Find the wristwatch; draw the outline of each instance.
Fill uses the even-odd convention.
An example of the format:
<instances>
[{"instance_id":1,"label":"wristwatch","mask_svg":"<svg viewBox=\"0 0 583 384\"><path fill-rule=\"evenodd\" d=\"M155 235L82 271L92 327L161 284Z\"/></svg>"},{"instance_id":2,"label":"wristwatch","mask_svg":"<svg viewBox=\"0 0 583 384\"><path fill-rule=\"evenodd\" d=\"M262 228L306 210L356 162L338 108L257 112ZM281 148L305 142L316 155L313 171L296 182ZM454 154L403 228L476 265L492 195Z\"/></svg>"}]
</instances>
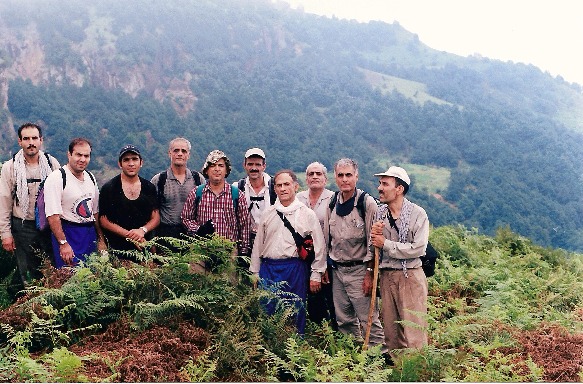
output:
<instances>
[{"instance_id":1,"label":"wristwatch","mask_svg":"<svg viewBox=\"0 0 583 384\"><path fill-rule=\"evenodd\" d=\"M59 240L59 244L62 245L66 244L67 242L67 240L65 239L61 240Z\"/></svg>"},{"instance_id":2,"label":"wristwatch","mask_svg":"<svg viewBox=\"0 0 583 384\"><path fill-rule=\"evenodd\" d=\"M148 231L146 227L144 226L140 227L141 231L142 229L145 235Z\"/></svg>"}]
</instances>

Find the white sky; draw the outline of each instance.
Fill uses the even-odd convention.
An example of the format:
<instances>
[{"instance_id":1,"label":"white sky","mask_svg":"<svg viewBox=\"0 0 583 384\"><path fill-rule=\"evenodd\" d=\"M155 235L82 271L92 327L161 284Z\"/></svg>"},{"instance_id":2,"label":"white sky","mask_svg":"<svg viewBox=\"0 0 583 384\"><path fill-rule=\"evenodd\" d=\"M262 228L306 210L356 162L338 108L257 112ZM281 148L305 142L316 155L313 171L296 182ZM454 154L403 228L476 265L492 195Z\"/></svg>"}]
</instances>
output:
<instances>
[{"instance_id":1,"label":"white sky","mask_svg":"<svg viewBox=\"0 0 583 384\"><path fill-rule=\"evenodd\" d=\"M567 81L583 84L583 1L578 0L377 0L283 0L295 7L301 4L306 12L362 21L381 20L390 23L396 20L405 29L418 35L420 40L431 48L464 56L475 54L494 59L532 64L554 76L560 75Z\"/></svg>"}]
</instances>

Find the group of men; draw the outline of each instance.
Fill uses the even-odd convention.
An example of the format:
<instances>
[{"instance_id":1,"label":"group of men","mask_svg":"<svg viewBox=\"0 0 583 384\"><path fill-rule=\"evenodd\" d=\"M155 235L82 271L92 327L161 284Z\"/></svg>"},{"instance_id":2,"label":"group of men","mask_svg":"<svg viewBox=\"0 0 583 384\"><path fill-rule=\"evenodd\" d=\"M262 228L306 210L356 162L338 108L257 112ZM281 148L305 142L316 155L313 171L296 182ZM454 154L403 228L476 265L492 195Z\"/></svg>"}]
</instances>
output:
<instances>
[{"instance_id":1,"label":"group of men","mask_svg":"<svg viewBox=\"0 0 583 384\"><path fill-rule=\"evenodd\" d=\"M14 254L22 282L25 286L40 276L41 254L51 255L55 267L75 266L94 251L110 251L120 258L131 258L153 237L180 238L184 235L208 236L218 234L236 243L234 254L242 267L250 269L252 281L267 289L294 294L295 317L298 333L304 334L307 316L314 322L329 321L333 328L361 339L369 331L369 345L380 345L383 353L404 348L420 348L427 343L427 282L419 258L424 255L428 240L429 224L425 210L405 198L411 180L403 168L392 166L387 171L376 174L380 202L356 186L359 176L357 163L345 157L333 164L338 193L327 189L327 169L322 163L313 162L306 169L307 190L300 193L297 175L291 170L279 170L272 179L266 172L266 157L263 150L254 147L245 152L243 164L247 177L231 184L226 181L232 169L230 159L220 150L209 152L200 173L187 167L192 145L186 138L176 138L169 143L170 166L149 181L138 175L144 161L138 147L126 144L119 152L118 163L121 172L99 188L94 177L87 169L91 155L91 142L79 137L71 141L67 155L68 163L62 167L55 158L42 151L42 130L37 124L27 123L18 128L18 142L21 150L3 164L0 176L0 231L3 249ZM37 230L34 211L36 197L42 182L49 230ZM379 257L380 285L382 313L372 298L375 257ZM272 300L264 304L267 312L273 312L281 300ZM308 238L307 249L312 256L304 259L300 242ZM207 273L210 267L203 262L197 267L199 272ZM165 249L176 250L171 243L160 243Z\"/></svg>"}]
</instances>

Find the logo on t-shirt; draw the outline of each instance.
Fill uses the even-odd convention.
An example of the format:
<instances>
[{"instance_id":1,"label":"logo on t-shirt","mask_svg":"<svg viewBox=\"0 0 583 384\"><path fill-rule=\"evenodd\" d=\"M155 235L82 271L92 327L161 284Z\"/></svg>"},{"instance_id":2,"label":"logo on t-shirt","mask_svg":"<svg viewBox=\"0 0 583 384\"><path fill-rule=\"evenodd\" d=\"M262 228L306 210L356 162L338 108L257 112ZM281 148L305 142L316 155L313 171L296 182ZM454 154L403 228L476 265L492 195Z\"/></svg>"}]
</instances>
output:
<instances>
[{"instance_id":1,"label":"logo on t-shirt","mask_svg":"<svg viewBox=\"0 0 583 384\"><path fill-rule=\"evenodd\" d=\"M92 215L90 204L89 204L92 198L91 197L87 197L80 201L75 205L75 213L81 217L85 219L87 219L92 218L93 214Z\"/></svg>"}]
</instances>

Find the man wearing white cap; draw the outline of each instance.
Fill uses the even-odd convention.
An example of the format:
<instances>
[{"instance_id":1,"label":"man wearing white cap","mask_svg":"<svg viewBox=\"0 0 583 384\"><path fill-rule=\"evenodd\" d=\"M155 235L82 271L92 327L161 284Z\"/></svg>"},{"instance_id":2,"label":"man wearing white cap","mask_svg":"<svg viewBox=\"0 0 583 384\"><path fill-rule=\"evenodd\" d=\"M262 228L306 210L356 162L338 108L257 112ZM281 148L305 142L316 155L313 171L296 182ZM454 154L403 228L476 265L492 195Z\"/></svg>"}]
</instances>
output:
<instances>
[{"instance_id":1,"label":"man wearing white cap","mask_svg":"<svg viewBox=\"0 0 583 384\"><path fill-rule=\"evenodd\" d=\"M250 234L251 248L257 232L257 226L265 209L269 206L274 204L277 197L271 181L271 177L265 172L266 166L266 157L264 151L259 148L251 148L246 151L243 166L247 174L246 178L241 179L232 185L237 186L239 190L245 193L248 210L251 216L251 232ZM248 268L248 264L244 267Z\"/></svg>"},{"instance_id":2,"label":"man wearing white cap","mask_svg":"<svg viewBox=\"0 0 583 384\"><path fill-rule=\"evenodd\" d=\"M371 245L380 249L380 283L382 302L382 313L386 343L390 350L409 348L421 348L427 344L427 322L425 318L427 311L427 297L428 291L426 277L422 269L420 257L425 254L428 242L429 224L427 214L423 208L404 198L410 186L410 179L406 171L400 167L392 166L387 171L374 175L380 178L378 188L380 202L385 203L379 206L371 232Z\"/></svg>"}]
</instances>

